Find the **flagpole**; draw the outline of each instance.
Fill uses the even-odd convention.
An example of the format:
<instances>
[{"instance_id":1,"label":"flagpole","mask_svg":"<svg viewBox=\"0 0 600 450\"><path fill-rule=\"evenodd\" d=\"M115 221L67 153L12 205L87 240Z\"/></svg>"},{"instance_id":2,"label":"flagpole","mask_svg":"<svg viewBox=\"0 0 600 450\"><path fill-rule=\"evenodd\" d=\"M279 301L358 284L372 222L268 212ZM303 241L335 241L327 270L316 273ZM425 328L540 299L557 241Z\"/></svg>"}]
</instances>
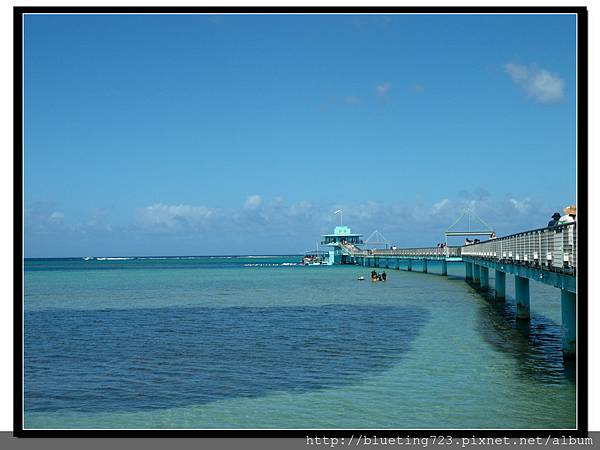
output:
<instances>
[{"instance_id":1,"label":"flagpole","mask_svg":"<svg viewBox=\"0 0 600 450\"><path fill-rule=\"evenodd\" d=\"M343 226L343 212L340 208L339 210L335 211L334 214L340 213L340 226Z\"/></svg>"}]
</instances>

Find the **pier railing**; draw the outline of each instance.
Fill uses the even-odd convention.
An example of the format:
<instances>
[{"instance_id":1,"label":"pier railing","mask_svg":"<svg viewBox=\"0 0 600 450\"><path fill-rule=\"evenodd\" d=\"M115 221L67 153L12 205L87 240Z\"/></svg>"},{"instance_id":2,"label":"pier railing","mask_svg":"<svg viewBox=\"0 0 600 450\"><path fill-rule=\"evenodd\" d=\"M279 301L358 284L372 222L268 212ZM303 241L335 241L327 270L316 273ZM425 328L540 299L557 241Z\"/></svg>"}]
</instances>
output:
<instances>
[{"instance_id":1,"label":"pier railing","mask_svg":"<svg viewBox=\"0 0 600 450\"><path fill-rule=\"evenodd\" d=\"M461 247L438 247L416 248L388 249L382 249L362 250L352 244L344 243L340 243L341 248L345 250L352 256L390 256L418 258L453 258L460 257L460 253Z\"/></svg>"},{"instance_id":2,"label":"pier railing","mask_svg":"<svg viewBox=\"0 0 600 450\"><path fill-rule=\"evenodd\" d=\"M577 266L577 256L576 252L577 242L576 223L571 223L549 228L545 228L527 231L504 237L462 247L461 252L462 256L498 260L515 264L531 266L544 270L558 271L569 273L574 273Z\"/></svg>"},{"instance_id":3,"label":"pier railing","mask_svg":"<svg viewBox=\"0 0 600 450\"><path fill-rule=\"evenodd\" d=\"M531 230L499 238L460 247L439 247L417 248L385 249L361 250L355 246L347 243L341 244L342 248L351 256L367 257L371 256L415 258L456 258L467 257L493 260L508 263L533 267L540 269L569 274L575 274L577 263L577 235L575 222L554 227Z\"/></svg>"},{"instance_id":4,"label":"pier railing","mask_svg":"<svg viewBox=\"0 0 600 450\"><path fill-rule=\"evenodd\" d=\"M377 256L387 256L410 257L418 258L433 257L437 258L452 257L461 257L461 247L431 247L429 248L413 248L391 249L380 249L374 250L370 253Z\"/></svg>"}]
</instances>

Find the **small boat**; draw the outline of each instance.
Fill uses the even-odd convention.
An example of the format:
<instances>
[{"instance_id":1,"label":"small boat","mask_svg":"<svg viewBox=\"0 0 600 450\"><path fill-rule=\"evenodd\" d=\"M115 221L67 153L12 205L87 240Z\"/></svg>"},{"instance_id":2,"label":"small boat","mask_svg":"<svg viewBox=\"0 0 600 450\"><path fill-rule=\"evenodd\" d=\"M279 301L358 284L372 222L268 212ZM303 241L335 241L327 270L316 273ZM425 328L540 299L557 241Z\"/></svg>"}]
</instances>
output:
<instances>
[{"instance_id":1,"label":"small boat","mask_svg":"<svg viewBox=\"0 0 600 450\"><path fill-rule=\"evenodd\" d=\"M327 260L328 252L320 251L317 245L317 250L311 251L306 252L302 260L302 264L305 266L314 266L327 265L328 261Z\"/></svg>"}]
</instances>

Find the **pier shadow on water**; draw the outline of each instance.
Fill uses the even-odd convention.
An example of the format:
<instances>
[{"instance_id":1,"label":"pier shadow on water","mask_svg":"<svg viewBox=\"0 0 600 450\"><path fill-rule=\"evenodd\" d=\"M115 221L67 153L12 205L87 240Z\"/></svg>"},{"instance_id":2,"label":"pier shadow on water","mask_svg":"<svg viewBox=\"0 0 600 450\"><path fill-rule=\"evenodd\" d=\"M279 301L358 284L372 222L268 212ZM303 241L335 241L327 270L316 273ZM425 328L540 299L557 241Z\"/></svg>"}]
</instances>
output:
<instances>
[{"instance_id":1,"label":"pier shadow on water","mask_svg":"<svg viewBox=\"0 0 600 450\"><path fill-rule=\"evenodd\" d=\"M515 358L518 363L519 373L525 377L546 384L559 384L567 381L575 383L576 379L574 362L564 361L562 354L562 334L561 325L543 315L535 314L532 310L530 320L517 320L514 300L509 298L505 301L495 299L493 290L485 291L478 290L478 294L484 298L485 302L479 310L478 330L485 341L491 345L497 350L510 355Z\"/></svg>"},{"instance_id":2,"label":"pier shadow on water","mask_svg":"<svg viewBox=\"0 0 600 450\"><path fill-rule=\"evenodd\" d=\"M429 318L428 310L416 307L384 306L325 305L312 307L173 308L89 311L69 310L34 311L25 313L25 412L66 410L86 412L131 411L189 406L230 398L262 396L277 392L301 393L351 384L398 363Z\"/></svg>"}]
</instances>

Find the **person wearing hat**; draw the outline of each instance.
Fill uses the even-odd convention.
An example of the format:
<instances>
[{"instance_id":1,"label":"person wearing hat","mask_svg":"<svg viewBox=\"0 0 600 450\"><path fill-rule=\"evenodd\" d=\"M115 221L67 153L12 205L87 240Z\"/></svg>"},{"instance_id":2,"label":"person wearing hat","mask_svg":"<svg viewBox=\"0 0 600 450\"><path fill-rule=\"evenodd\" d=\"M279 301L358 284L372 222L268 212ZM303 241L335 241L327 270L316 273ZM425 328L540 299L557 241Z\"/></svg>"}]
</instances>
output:
<instances>
[{"instance_id":1,"label":"person wearing hat","mask_svg":"<svg viewBox=\"0 0 600 450\"><path fill-rule=\"evenodd\" d=\"M548 222L548 227L554 227L558 225L559 220L561 217L560 213L556 212L552 215L552 220Z\"/></svg>"},{"instance_id":2,"label":"person wearing hat","mask_svg":"<svg viewBox=\"0 0 600 450\"><path fill-rule=\"evenodd\" d=\"M566 207L563 210L565 214L564 216L560 217L558 224L560 225L574 222L575 221L576 213L576 206L574 205L570 205Z\"/></svg>"}]
</instances>

